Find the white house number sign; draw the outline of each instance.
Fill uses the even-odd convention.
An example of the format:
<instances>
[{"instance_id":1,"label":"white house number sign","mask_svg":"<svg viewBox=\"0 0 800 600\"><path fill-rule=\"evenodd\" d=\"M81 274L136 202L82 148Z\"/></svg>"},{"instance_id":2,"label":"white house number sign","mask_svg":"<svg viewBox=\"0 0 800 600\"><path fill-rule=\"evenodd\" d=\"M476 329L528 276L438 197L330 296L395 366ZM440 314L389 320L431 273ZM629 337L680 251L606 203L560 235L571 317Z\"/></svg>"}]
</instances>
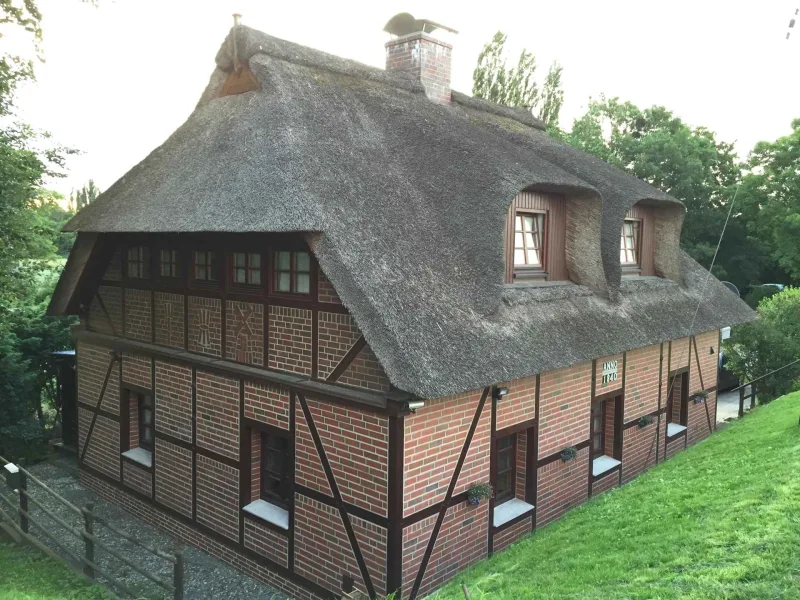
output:
<instances>
[{"instance_id":1,"label":"white house number sign","mask_svg":"<svg viewBox=\"0 0 800 600\"><path fill-rule=\"evenodd\" d=\"M602 375L601 382L604 384L618 379L618 363L617 359L612 361L607 361L603 362L602 369Z\"/></svg>"}]
</instances>

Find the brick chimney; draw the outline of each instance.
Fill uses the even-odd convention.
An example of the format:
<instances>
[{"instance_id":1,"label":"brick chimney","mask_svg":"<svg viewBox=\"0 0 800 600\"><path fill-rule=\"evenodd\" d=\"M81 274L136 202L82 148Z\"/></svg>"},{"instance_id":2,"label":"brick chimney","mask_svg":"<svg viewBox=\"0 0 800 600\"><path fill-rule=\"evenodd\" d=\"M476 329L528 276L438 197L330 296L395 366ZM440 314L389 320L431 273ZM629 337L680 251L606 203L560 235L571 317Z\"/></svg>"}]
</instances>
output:
<instances>
[{"instance_id":1,"label":"brick chimney","mask_svg":"<svg viewBox=\"0 0 800 600\"><path fill-rule=\"evenodd\" d=\"M394 35L399 36L385 43L386 53L386 70L409 73L422 84L429 99L439 104L449 104L451 100L451 69L452 45L426 33L435 29L443 29L456 34L455 30L424 19L414 19L409 13L401 13L392 18L387 24L384 30Z\"/></svg>"}]
</instances>

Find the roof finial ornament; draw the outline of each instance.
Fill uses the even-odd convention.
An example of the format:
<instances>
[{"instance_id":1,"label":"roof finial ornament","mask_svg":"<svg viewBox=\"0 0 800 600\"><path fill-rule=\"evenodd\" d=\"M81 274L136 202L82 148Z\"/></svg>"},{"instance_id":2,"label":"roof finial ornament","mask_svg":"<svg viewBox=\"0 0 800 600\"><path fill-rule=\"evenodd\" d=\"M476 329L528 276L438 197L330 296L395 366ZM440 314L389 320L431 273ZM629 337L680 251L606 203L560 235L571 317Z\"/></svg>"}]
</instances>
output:
<instances>
[{"instance_id":1,"label":"roof finial ornament","mask_svg":"<svg viewBox=\"0 0 800 600\"><path fill-rule=\"evenodd\" d=\"M236 36L236 31L237 27L241 25L241 19L242 15L238 13L234 13L233 16L234 22L234 26L232 34L233 50L233 58L234 70L238 75L241 71L242 67L238 57L238 46Z\"/></svg>"}]
</instances>

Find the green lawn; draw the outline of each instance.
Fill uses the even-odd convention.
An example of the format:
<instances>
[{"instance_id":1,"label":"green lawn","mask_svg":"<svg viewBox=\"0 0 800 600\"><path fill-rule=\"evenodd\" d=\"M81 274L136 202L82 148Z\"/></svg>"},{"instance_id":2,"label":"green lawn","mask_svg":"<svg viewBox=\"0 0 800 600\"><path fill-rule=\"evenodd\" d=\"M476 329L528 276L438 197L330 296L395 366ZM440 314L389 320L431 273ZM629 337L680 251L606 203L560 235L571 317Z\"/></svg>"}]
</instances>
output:
<instances>
[{"instance_id":1,"label":"green lawn","mask_svg":"<svg viewBox=\"0 0 800 600\"><path fill-rule=\"evenodd\" d=\"M0 600L109 600L110 596L101 587L91 584L62 563L53 560L37 550L25 547L21 547L2 541L0 545Z\"/></svg>"},{"instance_id":2,"label":"green lawn","mask_svg":"<svg viewBox=\"0 0 800 600\"><path fill-rule=\"evenodd\" d=\"M462 599L461 584L467 583L472 599L522 600L531 598L596 600L692 598L757 600L800 598L800 392L767 404L698 445L682 452L624 487L601 496L568 513L565 517L460 575L435 596L437 600Z\"/></svg>"}]
</instances>

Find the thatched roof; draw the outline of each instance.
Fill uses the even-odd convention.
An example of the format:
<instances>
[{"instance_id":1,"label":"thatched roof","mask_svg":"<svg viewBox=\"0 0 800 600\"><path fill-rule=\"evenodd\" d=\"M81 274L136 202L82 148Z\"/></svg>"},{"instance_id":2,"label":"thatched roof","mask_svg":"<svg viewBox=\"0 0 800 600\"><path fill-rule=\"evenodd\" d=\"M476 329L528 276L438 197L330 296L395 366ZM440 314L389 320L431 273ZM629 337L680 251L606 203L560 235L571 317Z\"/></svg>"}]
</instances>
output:
<instances>
[{"instance_id":1,"label":"thatched roof","mask_svg":"<svg viewBox=\"0 0 800 600\"><path fill-rule=\"evenodd\" d=\"M677 200L616 168L552 139L528 113L453 94L452 105L433 104L415 81L268 36L246 27L237 27L238 52L259 79L261 90L218 98L217 91L233 65L230 35L217 55L217 68L195 111L173 135L69 223L66 230L88 232L305 232L316 256L396 386L427 398L475 388L686 335L698 302L702 300L691 333L751 320L753 312L711 277L705 285L704 270L685 255L682 260L683 283L651 278L619 285L619 228L626 211L639 200L681 207ZM527 188L591 195L601 204L601 251L611 302L581 286L503 286L502 228L509 204L518 192Z\"/></svg>"}]
</instances>

